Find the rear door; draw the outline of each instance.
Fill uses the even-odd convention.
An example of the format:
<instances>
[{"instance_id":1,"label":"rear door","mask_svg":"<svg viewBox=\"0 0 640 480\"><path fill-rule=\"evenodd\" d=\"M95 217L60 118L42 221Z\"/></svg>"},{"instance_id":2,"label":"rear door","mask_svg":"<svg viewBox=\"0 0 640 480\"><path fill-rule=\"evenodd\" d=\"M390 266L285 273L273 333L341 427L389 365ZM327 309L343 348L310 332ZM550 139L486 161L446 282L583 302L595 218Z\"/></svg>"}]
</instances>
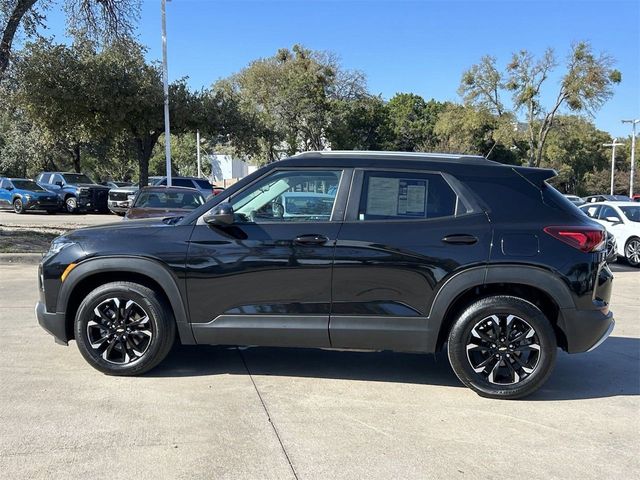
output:
<instances>
[{"instance_id":1,"label":"rear door","mask_svg":"<svg viewBox=\"0 0 640 480\"><path fill-rule=\"evenodd\" d=\"M11 185L9 179L0 179L0 208L5 209L11 207L11 193L8 189Z\"/></svg>"},{"instance_id":2,"label":"rear door","mask_svg":"<svg viewBox=\"0 0 640 480\"><path fill-rule=\"evenodd\" d=\"M436 290L455 272L467 267L485 264L489 255L491 232L487 217L473 199L455 179L439 172L388 170L356 170L345 220L338 237L334 262L330 324L331 346L341 348L388 349L403 351L426 351L429 328L427 319Z\"/></svg>"}]
</instances>

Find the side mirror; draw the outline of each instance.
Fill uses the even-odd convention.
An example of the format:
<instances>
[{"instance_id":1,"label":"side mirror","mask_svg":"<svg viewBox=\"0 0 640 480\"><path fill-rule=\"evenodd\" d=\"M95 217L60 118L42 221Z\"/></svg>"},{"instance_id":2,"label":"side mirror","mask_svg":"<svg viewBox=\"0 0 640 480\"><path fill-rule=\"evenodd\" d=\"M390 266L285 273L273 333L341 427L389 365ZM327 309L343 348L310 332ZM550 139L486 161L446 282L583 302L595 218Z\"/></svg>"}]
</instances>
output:
<instances>
[{"instance_id":1,"label":"side mirror","mask_svg":"<svg viewBox=\"0 0 640 480\"><path fill-rule=\"evenodd\" d=\"M5 188L7 191L11 191L15 189L14 188L13 186L9 186Z\"/></svg>"},{"instance_id":2,"label":"side mirror","mask_svg":"<svg viewBox=\"0 0 640 480\"><path fill-rule=\"evenodd\" d=\"M234 224L234 211L232 205L229 203L221 203L208 212L203 216L203 221L210 225L226 226Z\"/></svg>"},{"instance_id":3,"label":"side mirror","mask_svg":"<svg viewBox=\"0 0 640 480\"><path fill-rule=\"evenodd\" d=\"M622 223L621 219L620 219L617 217L613 217L609 216L611 217L606 217L605 220L614 224L618 224Z\"/></svg>"},{"instance_id":4,"label":"side mirror","mask_svg":"<svg viewBox=\"0 0 640 480\"><path fill-rule=\"evenodd\" d=\"M58 181L54 183L56 184L55 185L59 187L63 187L63 182L59 181Z\"/></svg>"}]
</instances>

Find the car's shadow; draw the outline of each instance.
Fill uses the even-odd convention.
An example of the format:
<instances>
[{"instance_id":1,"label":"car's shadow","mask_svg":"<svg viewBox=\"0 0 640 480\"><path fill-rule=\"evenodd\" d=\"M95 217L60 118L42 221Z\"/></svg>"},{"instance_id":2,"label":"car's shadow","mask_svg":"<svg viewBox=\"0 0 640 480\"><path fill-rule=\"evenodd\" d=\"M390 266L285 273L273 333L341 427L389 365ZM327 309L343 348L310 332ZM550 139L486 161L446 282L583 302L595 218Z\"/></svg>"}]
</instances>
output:
<instances>
[{"instance_id":1,"label":"car's shadow","mask_svg":"<svg viewBox=\"0 0 640 480\"><path fill-rule=\"evenodd\" d=\"M355 352L308 349L255 347L247 348L200 346L177 346L162 364L146 375L156 377L181 377L229 374L234 375L247 375L247 368L254 375L341 379L359 381L393 382L463 387L450 368L445 352L435 356L386 352ZM606 342L593 352L569 355L559 351L556 368L547 383L528 400L569 400L621 396L640 395L640 338L610 337Z\"/></svg>"},{"instance_id":2,"label":"car's shadow","mask_svg":"<svg viewBox=\"0 0 640 480\"><path fill-rule=\"evenodd\" d=\"M609 266L612 272L636 272L640 273L640 269L638 268L633 267L627 263L623 260L620 260L614 263L610 263Z\"/></svg>"}]
</instances>

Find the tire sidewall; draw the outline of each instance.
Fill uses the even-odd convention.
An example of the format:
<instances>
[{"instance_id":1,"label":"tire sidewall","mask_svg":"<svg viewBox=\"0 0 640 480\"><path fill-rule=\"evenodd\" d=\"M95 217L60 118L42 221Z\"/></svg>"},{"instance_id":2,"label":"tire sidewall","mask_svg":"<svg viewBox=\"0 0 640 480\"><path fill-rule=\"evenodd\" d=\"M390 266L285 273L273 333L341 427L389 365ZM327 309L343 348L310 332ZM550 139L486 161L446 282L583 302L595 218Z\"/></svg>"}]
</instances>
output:
<instances>
[{"instance_id":1,"label":"tire sidewall","mask_svg":"<svg viewBox=\"0 0 640 480\"><path fill-rule=\"evenodd\" d=\"M16 214L20 214L24 213L24 205L21 199L17 198L13 201L13 207L14 211Z\"/></svg>"},{"instance_id":2,"label":"tire sidewall","mask_svg":"<svg viewBox=\"0 0 640 480\"><path fill-rule=\"evenodd\" d=\"M172 334L167 327L168 323L162 305L156 300L147 295L151 290L133 285L112 285L108 284L93 291L87 296L78 309L74 324L75 338L79 349L84 358L95 368L104 373L114 375L121 375L141 373L153 367L158 362L157 357L161 354L165 340L164 336ZM91 346L87 334L87 322L94 317L94 308L106 299L117 297L133 300L141 307L149 317L152 324L154 334L148 348L142 357L130 363L122 365L105 361Z\"/></svg>"},{"instance_id":3,"label":"tire sidewall","mask_svg":"<svg viewBox=\"0 0 640 480\"><path fill-rule=\"evenodd\" d=\"M458 378L467 386L483 396L494 398L520 398L529 394L541 386L548 377L554 365L557 352L557 344L554 331L546 317L536 306L525 300L515 297L502 296L498 297L487 297L476 302L466 309L453 326L449 335L448 352L450 362ZM466 349L467 339L473 327L479 322L492 314L513 314L523 319L535 330L540 342L540 354L538 363L533 373L523 380L513 385L500 385L492 384L480 377L472 368L468 360Z\"/></svg>"}]
</instances>

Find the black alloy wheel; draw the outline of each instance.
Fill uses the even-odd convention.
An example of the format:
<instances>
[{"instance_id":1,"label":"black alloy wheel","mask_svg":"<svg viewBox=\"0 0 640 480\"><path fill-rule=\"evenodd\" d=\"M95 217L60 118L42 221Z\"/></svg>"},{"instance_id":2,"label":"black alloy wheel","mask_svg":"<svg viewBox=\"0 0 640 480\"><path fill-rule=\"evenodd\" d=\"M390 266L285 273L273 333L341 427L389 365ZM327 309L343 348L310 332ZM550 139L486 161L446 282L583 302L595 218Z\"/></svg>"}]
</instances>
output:
<instances>
[{"instance_id":1,"label":"black alloy wheel","mask_svg":"<svg viewBox=\"0 0 640 480\"><path fill-rule=\"evenodd\" d=\"M479 299L467 307L453 324L448 336L448 354L451 365L456 375L467 386L482 396L501 399L516 399L529 395L542 386L552 371L557 353L557 343L554 331L549 321L541 310L529 301L518 297L503 295L498 295Z\"/></svg>"},{"instance_id":2,"label":"black alloy wheel","mask_svg":"<svg viewBox=\"0 0 640 480\"><path fill-rule=\"evenodd\" d=\"M81 354L95 368L109 375L138 375L152 369L166 357L174 342L176 329L171 307L160 293L142 285L128 282L112 282L97 288L88 294L78 309L75 321L75 337Z\"/></svg>"}]
</instances>

